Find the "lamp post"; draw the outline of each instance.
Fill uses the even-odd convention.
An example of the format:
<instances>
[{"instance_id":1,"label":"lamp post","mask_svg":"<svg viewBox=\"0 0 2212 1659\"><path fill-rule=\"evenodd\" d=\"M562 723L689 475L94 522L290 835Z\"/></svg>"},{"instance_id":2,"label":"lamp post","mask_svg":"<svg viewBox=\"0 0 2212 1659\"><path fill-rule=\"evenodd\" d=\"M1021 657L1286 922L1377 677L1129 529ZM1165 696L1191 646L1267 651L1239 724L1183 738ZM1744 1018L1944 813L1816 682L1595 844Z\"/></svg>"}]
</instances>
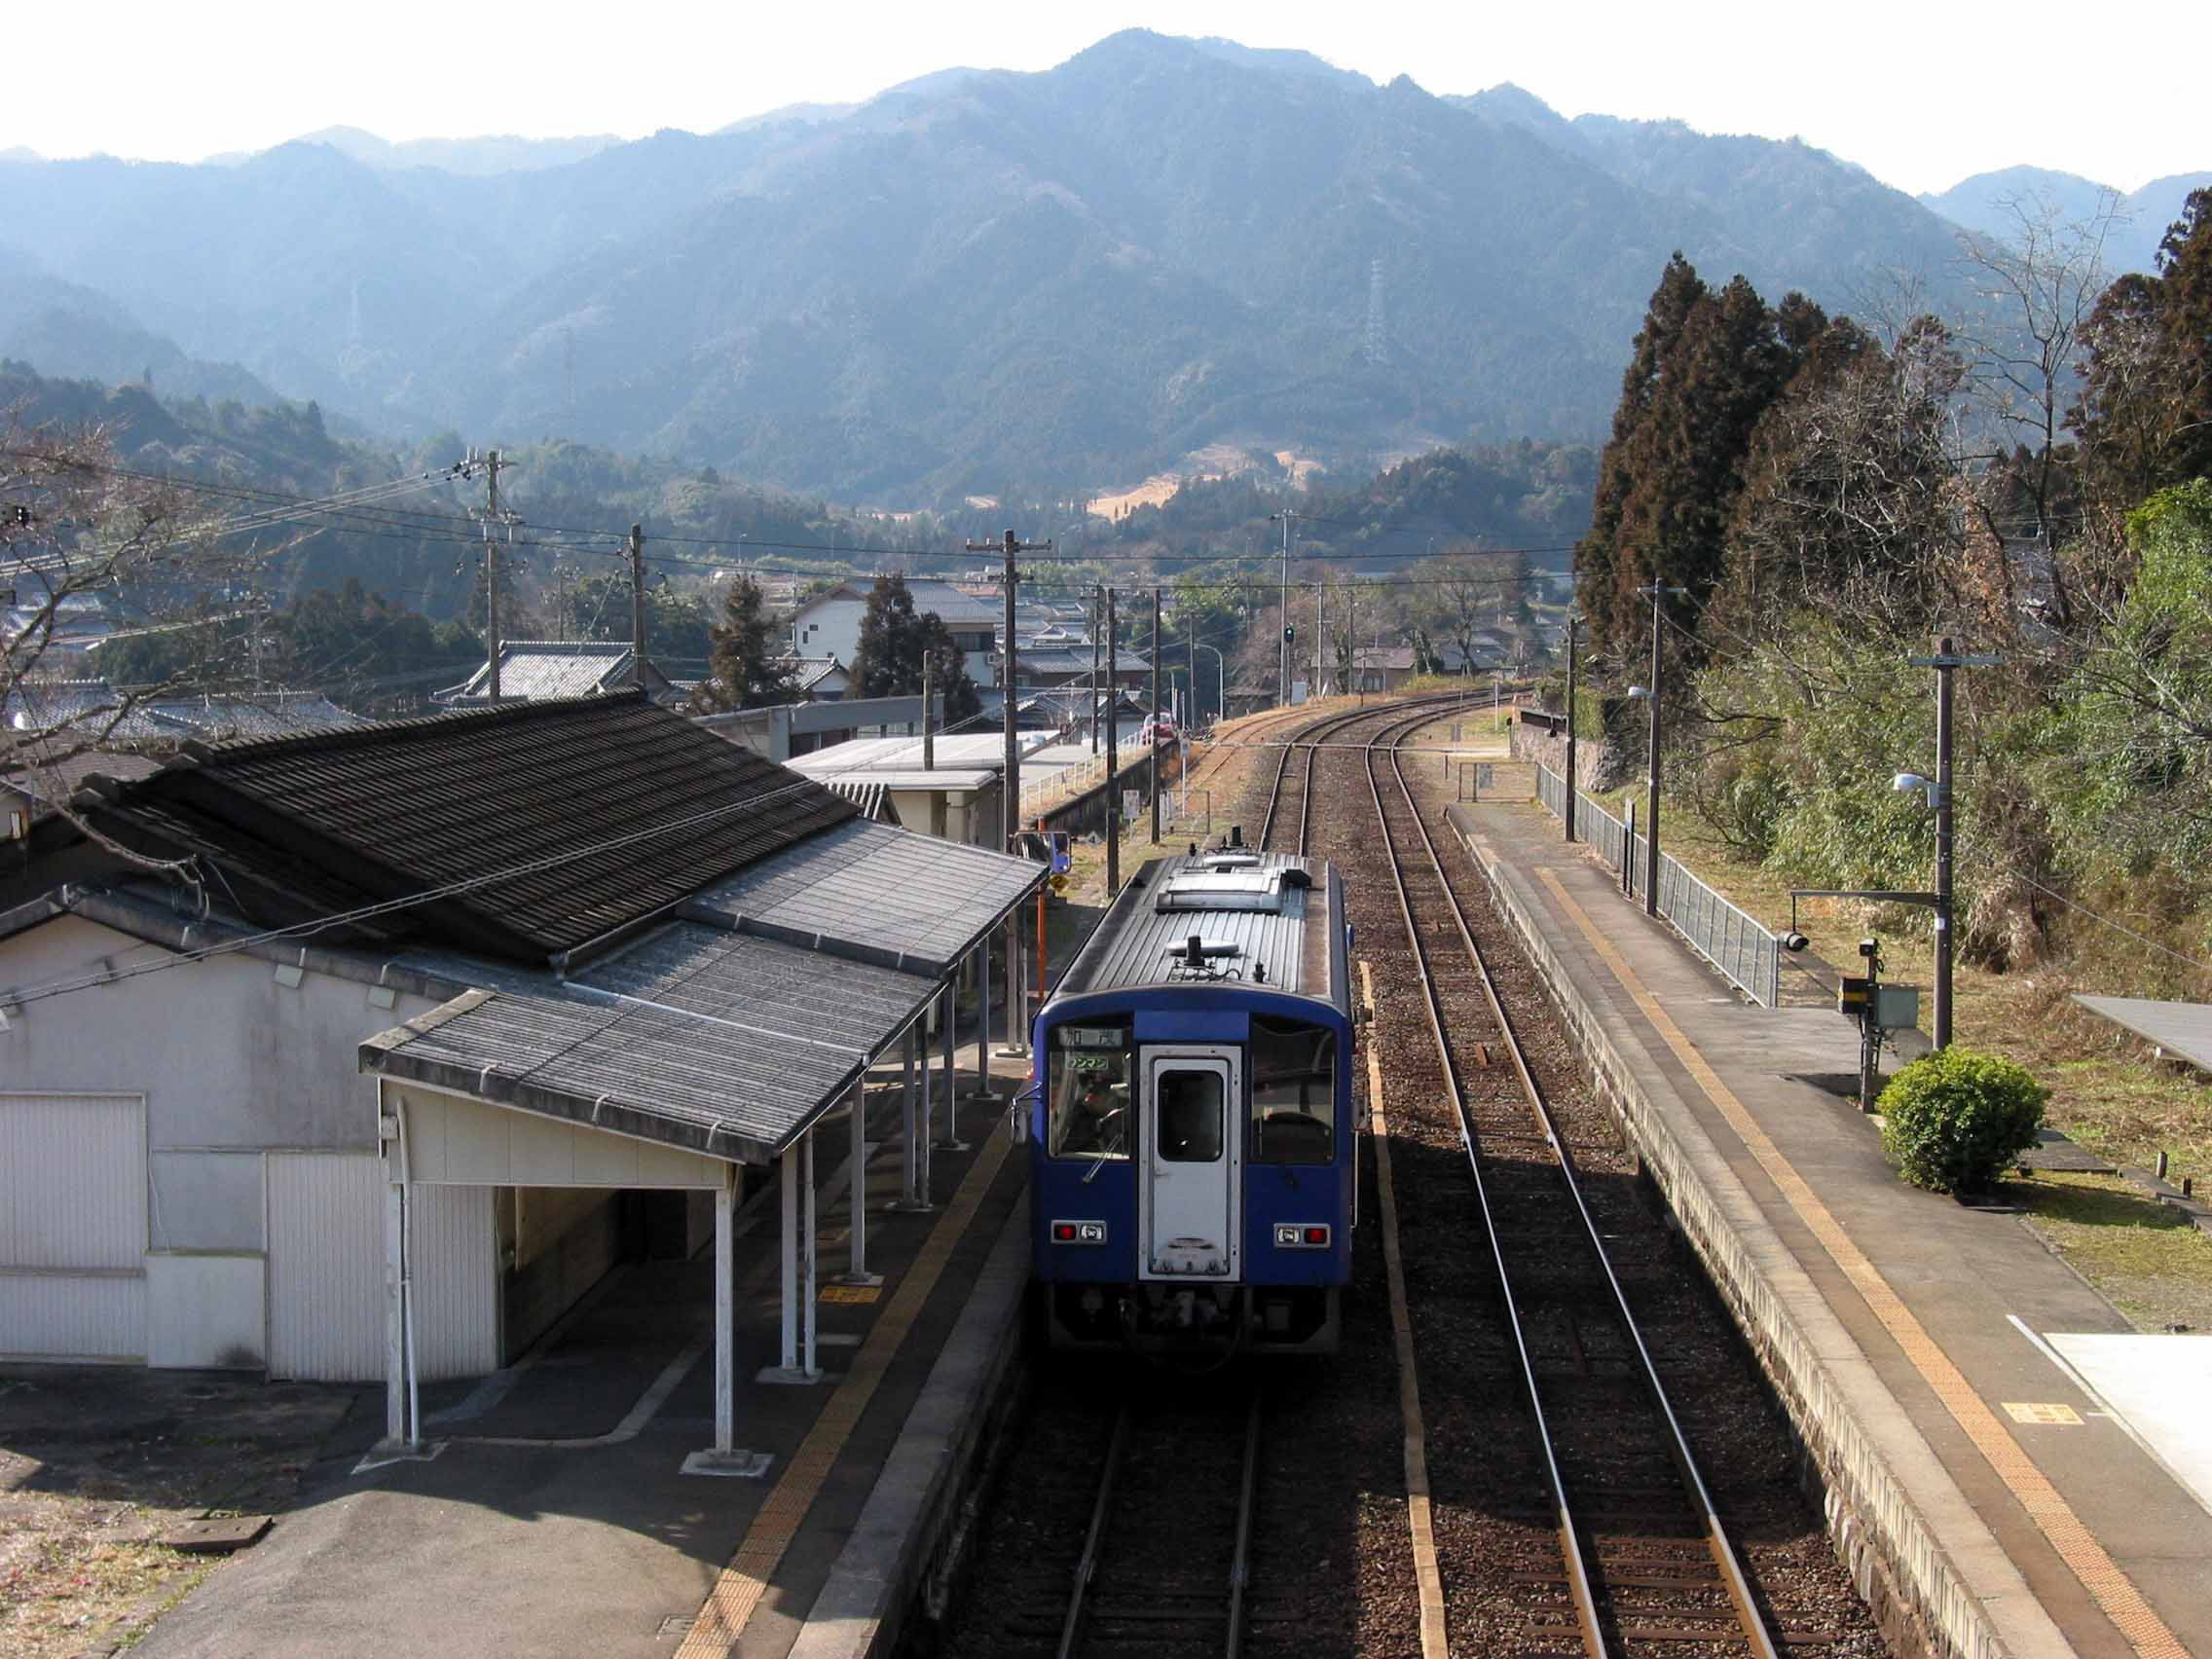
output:
<instances>
[{"instance_id":1,"label":"lamp post","mask_svg":"<svg viewBox=\"0 0 2212 1659\"><path fill-rule=\"evenodd\" d=\"M1934 780L1906 772L1896 775L1892 787L1900 793L1923 792L1936 817L1936 860L1935 882L1933 1044L1937 1051L1950 1046L1953 1011L1953 960L1952 938L1955 825L1953 801L1953 697L1951 672L1962 666L2000 666L1999 656L1957 653L1951 637L1939 637L1934 656L1907 659L1912 666L1933 668L1936 674L1936 772Z\"/></svg>"},{"instance_id":2,"label":"lamp post","mask_svg":"<svg viewBox=\"0 0 2212 1659\"><path fill-rule=\"evenodd\" d=\"M1193 641L1193 649L1207 651L1217 657L1217 719L1226 718L1226 693L1225 661L1219 648ZM1193 696L1195 705L1197 693L1196 680L1194 675Z\"/></svg>"},{"instance_id":3,"label":"lamp post","mask_svg":"<svg viewBox=\"0 0 2212 1659\"><path fill-rule=\"evenodd\" d=\"M1574 613L1567 617L1567 652L1566 713L1566 785L1563 803L1564 839L1570 843L1575 840L1577 795L1578 792L1576 708L1577 686L1577 636L1581 618Z\"/></svg>"}]
</instances>

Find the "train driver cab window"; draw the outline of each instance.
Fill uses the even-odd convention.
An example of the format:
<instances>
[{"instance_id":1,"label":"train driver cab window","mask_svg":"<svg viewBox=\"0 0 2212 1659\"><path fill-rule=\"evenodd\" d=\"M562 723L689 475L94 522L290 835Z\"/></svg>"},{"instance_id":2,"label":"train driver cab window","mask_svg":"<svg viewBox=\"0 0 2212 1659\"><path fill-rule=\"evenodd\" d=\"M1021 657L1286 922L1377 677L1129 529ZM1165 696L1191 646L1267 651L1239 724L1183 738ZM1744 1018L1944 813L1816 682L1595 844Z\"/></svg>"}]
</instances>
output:
<instances>
[{"instance_id":1,"label":"train driver cab window","mask_svg":"<svg viewBox=\"0 0 2212 1659\"><path fill-rule=\"evenodd\" d=\"M1283 1164L1319 1164L1333 1161L1336 1142L1336 1034L1327 1028L1265 1015L1254 1015L1251 1025L1251 1161Z\"/></svg>"},{"instance_id":2,"label":"train driver cab window","mask_svg":"<svg viewBox=\"0 0 2212 1659\"><path fill-rule=\"evenodd\" d=\"M1051 1027L1047 1079L1048 1147L1051 1157L1127 1160L1133 1140L1131 1125L1132 1033L1129 1023L1063 1024Z\"/></svg>"}]
</instances>

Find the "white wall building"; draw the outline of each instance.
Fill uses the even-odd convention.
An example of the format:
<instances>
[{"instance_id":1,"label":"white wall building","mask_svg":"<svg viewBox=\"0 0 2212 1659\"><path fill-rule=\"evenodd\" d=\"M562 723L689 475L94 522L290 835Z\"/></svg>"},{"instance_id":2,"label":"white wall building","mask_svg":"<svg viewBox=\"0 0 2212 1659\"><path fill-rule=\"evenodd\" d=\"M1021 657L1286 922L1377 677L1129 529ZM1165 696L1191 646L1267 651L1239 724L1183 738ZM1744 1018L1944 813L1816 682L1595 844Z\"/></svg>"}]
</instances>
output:
<instances>
[{"instance_id":1,"label":"white wall building","mask_svg":"<svg viewBox=\"0 0 2212 1659\"><path fill-rule=\"evenodd\" d=\"M831 657L848 666L855 661L872 579L862 577L845 581L799 606L793 615L791 649L799 657ZM998 609L943 581L910 578L905 582L917 614L938 614L964 653L970 679L979 686L994 682Z\"/></svg>"}]
</instances>

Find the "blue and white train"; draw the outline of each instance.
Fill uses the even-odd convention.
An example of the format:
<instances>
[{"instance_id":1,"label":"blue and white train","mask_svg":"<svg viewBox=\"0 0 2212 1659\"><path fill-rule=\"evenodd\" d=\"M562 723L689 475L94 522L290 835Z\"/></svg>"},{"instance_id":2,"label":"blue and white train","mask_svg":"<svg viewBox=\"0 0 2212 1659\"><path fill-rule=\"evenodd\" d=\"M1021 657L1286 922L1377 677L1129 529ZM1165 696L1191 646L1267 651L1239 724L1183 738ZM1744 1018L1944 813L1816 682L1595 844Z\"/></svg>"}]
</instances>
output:
<instances>
[{"instance_id":1,"label":"blue and white train","mask_svg":"<svg viewBox=\"0 0 2212 1659\"><path fill-rule=\"evenodd\" d=\"M1145 1352L1333 1351L1339 1339L1341 1291L1349 1273L1357 1181L1351 1060L1355 1023L1342 881L1324 862L1233 848L1147 863L1122 891L1033 1023L1035 1070L1029 1103L1034 1287L1051 1346L1134 1348Z\"/></svg>"}]
</instances>

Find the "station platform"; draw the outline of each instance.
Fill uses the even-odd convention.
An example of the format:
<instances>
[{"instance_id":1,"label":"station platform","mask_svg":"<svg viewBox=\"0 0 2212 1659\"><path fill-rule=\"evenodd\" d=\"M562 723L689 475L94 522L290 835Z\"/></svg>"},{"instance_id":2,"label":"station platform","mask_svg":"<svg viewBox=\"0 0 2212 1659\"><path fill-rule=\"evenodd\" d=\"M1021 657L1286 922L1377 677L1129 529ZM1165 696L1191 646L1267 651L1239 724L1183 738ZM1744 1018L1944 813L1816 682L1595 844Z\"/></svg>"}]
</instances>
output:
<instances>
[{"instance_id":1,"label":"station platform","mask_svg":"<svg viewBox=\"0 0 2212 1659\"><path fill-rule=\"evenodd\" d=\"M714 1428L712 1246L686 1260L636 1261L615 1270L517 1363L489 1378L423 1385L424 1454L379 1456L379 1391L369 1390L305 1479L299 1500L268 1535L160 1620L139 1648L156 1659L206 1659L336 1652L375 1656L578 1652L650 1659L814 1659L883 1652L927 1566L921 1558L1014 1361L1028 1257L1023 1162L1007 1130L1007 1103L1025 1081L1025 1060L994 1058L994 1097L977 1097L975 1043L960 1044L957 1134L946 1135L940 1106L929 1167L934 1208L906 1208L900 1069L880 1067L866 1092L868 1150L857 1176L849 1160L818 1160L817 1380L779 1378L779 1188L771 1181L742 1208L736 1224L736 1441L759 1465L752 1474L687 1470ZM880 1284L842 1284L854 1193L866 1201L866 1267Z\"/></svg>"},{"instance_id":2,"label":"station platform","mask_svg":"<svg viewBox=\"0 0 2212 1659\"><path fill-rule=\"evenodd\" d=\"M1907 1188L1884 1161L1876 1124L1835 1087L1857 1071L1857 1031L1829 1009L1750 1005L1667 924L1648 918L1585 846L1564 844L1559 821L1534 804L1488 802L1448 808L1449 821L1545 975L1601 1084L1775 1382L1825 1486L1833 1531L1884 1629L1902 1649L2031 1659L2212 1656L2212 1463L2202 1423L2212 1408L2212 1336L2140 1335L2019 1218Z\"/></svg>"}]
</instances>

